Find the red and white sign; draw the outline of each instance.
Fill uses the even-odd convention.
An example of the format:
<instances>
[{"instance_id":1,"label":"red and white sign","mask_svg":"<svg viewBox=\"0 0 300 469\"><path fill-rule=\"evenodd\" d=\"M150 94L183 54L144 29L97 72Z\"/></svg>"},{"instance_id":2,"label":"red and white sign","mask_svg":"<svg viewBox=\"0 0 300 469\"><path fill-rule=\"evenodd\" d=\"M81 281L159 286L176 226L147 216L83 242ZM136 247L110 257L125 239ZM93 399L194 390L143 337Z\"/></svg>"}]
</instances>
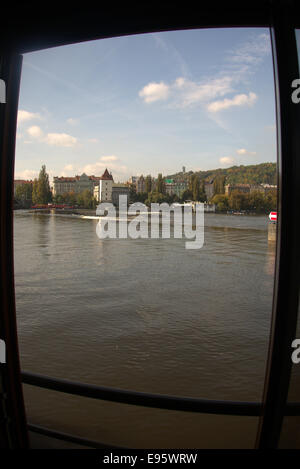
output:
<instances>
[{"instance_id":1,"label":"red and white sign","mask_svg":"<svg viewBox=\"0 0 300 469\"><path fill-rule=\"evenodd\" d=\"M270 220L273 221L277 221L277 212L270 212L269 217Z\"/></svg>"}]
</instances>

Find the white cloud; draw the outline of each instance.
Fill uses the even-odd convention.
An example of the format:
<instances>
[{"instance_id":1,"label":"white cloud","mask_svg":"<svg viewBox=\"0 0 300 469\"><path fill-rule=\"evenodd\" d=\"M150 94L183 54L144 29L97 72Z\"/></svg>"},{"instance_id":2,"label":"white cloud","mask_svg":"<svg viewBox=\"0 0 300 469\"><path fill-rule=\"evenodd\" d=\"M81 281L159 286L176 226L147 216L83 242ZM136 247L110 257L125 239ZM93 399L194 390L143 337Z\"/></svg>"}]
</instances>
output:
<instances>
[{"instance_id":1,"label":"white cloud","mask_svg":"<svg viewBox=\"0 0 300 469\"><path fill-rule=\"evenodd\" d=\"M232 165L234 163L235 159L233 157L229 156L227 157L221 157L219 160L219 162L223 165Z\"/></svg>"},{"instance_id":2,"label":"white cloud","mask_svg":"<svg viewBox=\"0 0 300 469\"><path fill-rule=\"evenodd\" d=\"M100 158L101 161L108 162L119 160L117 159L119 158L113 155L109 156L104 156Z\"/></svg>"},{"instance_id":3,"label":"white cloud","mask_svg":"<svg viewBox=\"0 0 300 469\"><path fill-rule=\"evenodd\" d=\"M198 83L181 78L177 78L174 83L173 88L178 92L177 97L177 101L179 106L186 107L190 106L196 103L202 103L219 96L223 96L232 90L231 83L232 85L232 78L228 76L223 77L215 79L208 81Z\"/></svg>"},{"instance_id":4,"label":"white cloud","mask_svg":"<svg viewBox=\"0 0 300 469\"><path fill-rule=\"evenodd\" d=\"M100 141L96 138L91 138L87 140L89 141L87 142L93 143L97 143Z\"/></svg>"},{"instance_id":5,"label":"white cloud","mask_svg":"<svg viewBox=\"0 0 300 469\"><path fill-rule=\"evenodd\" d=\"M38 113L34 113L23 110L19 110L18 113L18 123L26 122L35 119L39 119L41 118L39 114Z\"/></svg>"},{"instance_id":6,"label":"white cloud","mask_svg":"<svg viewBox=\"0 0 300 469\"><path fill-rule=\"evenodd\" d=\"M240 94L235 96L231 99L226 98L223 100L217 101L211 102L213 103L208 104L207 108L209 112L217 112L221 110L236 106L251 106L255 103L257 99L257 95L255 93L251 92L250 91L249 95L244 94Z\"/></svg>"},{"instance_id":7,"label":"white cloud","mask_svg":"<svg viewBox=\"0 0 300 469\"><path fill-rule=\"evenodd\" d=\"M114 160L106 161L102 159L106 157L101 157L96 161L82 166L70 164L65 165L63 169L60 173L61 176L72 176L84 173L88 175L101 176L104 172L106 168L111 172L115 181L122 180L126 180L129 176L129 172L127 166L121 164L116 162L120 158L114 157Z\"/></svg>"},{"instance_id":8,"label":"white cloud","mask_svg":"<svg viewBox=\"0 0 300 469\"><path fill-rule=\"evenodd\" d=\"M39 126L32 126L27 129L27 132L31 137L39 139L42 139L44 134L43 133L43 132Z\"/></svg>"},{"instance_id":9,"label":"white cloud","mask_svg":"<svg viewBox=\"0 0 300 469\"><path fill-rule=\"evenodd\" d=\"M71 164L67 164L67 166L66 164L61 172L61 176L67 177L68 176L74 176L76 172L77 175L77 169Z\"/></svg>"},{"instance_id":10,"label":"white cloud","mask_svg":"<svg viewBox=\"0 0 300 469\"><path fill-rule=\"evenodd\" d=\"M52 145L66 147L72 147L76 145L77 143L77 138L67 134L63 133L48 133L45 139L44 140L48 145Z\"/></svg>"},{"instance_id":11,"label":"white cloud","mask_svg":"<svg viewBox=\"0 0 300 469\"><path fill-rule=\"evenodd\" d=\"M169 94L169 86L167 85L163 82L157 83L152 82L147 85L139 92L139 96L144 99L144 102L149 103L154 102L160 100L166 100Z\"/></svg>"},{"instance_id":12,"label":"white cloud","mask_svg":"<svg viewBox=\"0 0 300 469\"><path fill-rule=\"evenodd\" d=\"M240 148L242 149L237 149L236 152L237 154L242 155L256 155L256 152L246 150L245 148Z\"/></svg>"},{"instance_id":13,"label":"white cloud","mask_svg":"<svg viewBox=\"0 0 300 469\"><path fill-rule=\"evenodd\" d=\"M260 63L266 55L271 53L271 49L270 38L269 34L263 33L256 36L252 36L249 40L242 44L234 50L230 51L229 60L234 63L253 65L256 65Z\"/></svg>"},{"instance_id":14,"label":"white cloud","mask_svg":"<svg viewBox=\"0 0 300 469\"><path fill-rule=\"evenodd\" d=\"M220 78L215 78L209 81L208 80L201 82L194 82L183 77L178 77L172 84L158 83L150 83L143 88L139 93L139 96L143 98L146 103L148 103L160 100L165 100L171 97L174 107L188 107L197 103L202 103L219 96L223 96L227 93L233 91L231 85L233 77L227 76Z\"/></svg>"},{"instance_id":15,"label":"white cloud","mask_svg":"<svg viewBox=\"0 0 300 469\"><path fill-rule=\"evenodd\" d=\"M18 179L31 180L38 177L39 173L38 171L34 170L30 170L26 169L26 170L16 172L14 176L14 179Z\"/></svg>"},{"instance_id":16,"label":"white cloud","mask_svg":"<svg viewBox=\"0 0 300 469\"><path fill-rule=\"evenodd\" d=\"M64 169L68 171L74 171L74 166L71 164L66 165L64 168Z\"/></svg>"},{"instance_id":17,"label":"white cloud","mask_svg":"<svg viewBox=\"0 0 300 469\"><path fill-rule=\"evenodd\" d=\"M39 126L32 126L27 129L27 133L33 138L48 145L52 145L64 147L74 147L77 143L77 138L67 134L63 133L47 133L46 136ZM27 141L23 143L28 143Z\"/></svg>"},{"instance_id":18,"label":"white cloud","mask_svg":"<svg viewBox=\"0 0 300 469\"><path fill-rule=\"evenodd\" d=\"M122 175L127 174L128 170L126 166L111 162L109 162L109 164L100 160L93 163L88 164L78 170L82 173L83 172L84 172L89 175L102 175L106 168L111 172L113 173L113 177Z\"/></svg>"}]
</instances>

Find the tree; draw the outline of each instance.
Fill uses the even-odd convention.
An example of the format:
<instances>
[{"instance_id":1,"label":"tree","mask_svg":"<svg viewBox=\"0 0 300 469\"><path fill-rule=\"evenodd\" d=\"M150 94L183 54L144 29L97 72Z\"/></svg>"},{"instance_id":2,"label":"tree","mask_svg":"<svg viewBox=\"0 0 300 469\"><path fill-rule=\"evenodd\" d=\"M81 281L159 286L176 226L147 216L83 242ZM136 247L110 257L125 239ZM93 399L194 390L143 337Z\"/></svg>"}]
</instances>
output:
<instances>
[{"instance_id":1,"label":"tree","mask_svg":"<svg viewBox=\"0 0 300 469\"><path fill-rule=\"evenodd\" d=\"M49 177L46 171L46 167L47 166L43 165L40 171L38 180L36 179L34 180L33 187L32 200L34 204L46 204L51 201L52 197L51 189L50 191Z\"/></svg>"},{"instance_id":2,"label":"tree","mask_svg":"<svg viewBox=\"0 0 300 469\"><path fill-rule=\"evenodd\" d=\"M240 211L248 208L247 203L247 196L245 193L237 191L234 191L230 194L229 199L229 207L234 210Z\"/></svg>"},{"instance_id":3,"label":"tree","mask_svg":"<svg viewBox=\"0 0 300 469\"><path fill-rule=\"evenodd\" d=\"M267 195L266 196L266 207L267 211L277 211L277 190L271 189L273 190L268 191Z\"/></svg>"},{"instance_id":4,"label":"tree","mask_svg":"<svg viewBox=\"0 0 300 469\"><path fill-rule=\"evenodd\" d=\"M15 198L17 202L18 200L19 205L25 208L29 208L32 204L32 191L33 187L31 183L23 183L25 184L21 184L16 187L16 191Z\"/></svg>"},{"instance_id":5,"label":"tree","mask_svg":"<svg viewBox=\"0 0 300 469\"><path fill-rule=\"evenodd\" d=\"M266 211L267 201L263 193L259 191L252 191L254 192L250 193L248 198L249 200L249 208L257 212L262 212Z\"/></svg>"},{"instance_id":6,"label":"tree","mask_svg":"<svg viewBox=\"0 0 300 469\"><path fill-rule=\"evenodd\" d=\"M59 194L57 196L56 194L53 198L53 202L56 204L62 204L64 203L64 199L63 195Z\"/></svg>"},{"instance_id":7,"label":"tree","mask_svg":"<svg viewBox=\"0 0 300 469\"><path fill-rule=\"evenodd\" d=\"M227 211L229 207L229 203L228 198L229 197L224 194L217 194L212 198L211 203L214 203L216 206L216 210L219 211Z\"/></svg>"},{"instance_id":8,"label":"tree","mask_svg":"<svg viewBox=\"0 0 300 469\"><path fill-rule=\"evenodd\" d=\"M203 179L200 183L198 198L198 201L203 202L204 202L208 199L207 198L205 191L205 182Z\"/></svg>"},{"instance_id":9,"label":"tree","mask_svg":"<svg viewBox=\"0 0 300 469\"><path fill-rule=\"evenodd\" d=\"M225 190L225 176L220 176L222 175L218 176L214 179L214 194L224 194Z\"/></svg>"},{"instance_id":10,"label":"tree","mask_svg":"<svg viewBox=\"0 0 300 469\"><path fill-rule=\"evenodd\" d=\"M38 196L38 181L35 177L33 184L32 196L32 200L33 204L37 204L39 203Z\"/></svg>"},{"instance_id":11,"label":"tree","mask_svg":"<svg viewBox=\"0 0 300 469\"><path fill-rule=\"evenodd\" d=\"M163 194L165 193L165 185L164 181L162 177L162 173L158 174L156 189L156 192Z\"/></svg>"},{"instance_id":12,"label":"tree","mask_svg":"<svg viewBox=\"0 0 300 469\"><path fill-rule=\"evenodd\" d=\"M173 201L173 196L169 196L169 195L154 191L150 193L149 193L147 198L144 203L148 206L150 206L151 203L158 203L160 204L165 202L168 203L172 203Z\"/></svg>"},{"instance_id":13,"label":"tree","mask_svg":"<svg viewBox=\"0 0 300 469\"><path fill-rule=\"evenodd\" d=\"M192 190L186 189L181 195L181 199L183 202L187 200L191 200L193 195L191 191Z\"/></svg>"},{"instance_id":14,"label":"tree","mask_svg":"<svg viewBox=\"0 0 300 469\"><path fill-rule=\"evenodd\" d=\"M195 175L194 174L192 185L193 200L196 201L198 201L199 196L200 188L199 178Z\"/></svg>"},{"instance_id":15,"label":"tree","mask_svg":"<svg viewBox=\"0 0 300 469\"><path fill-rule=\"evenodd\" d=\"M87 189L81 192L82 193L77 194L76 200L78 205L83 208L90 209L95 208L97 204L96 200L89 189ZM71 195L72 197L72 193L70 193Z\"/></svg>"},{"instance_id":16,"label":"tree","mask_svg":"<svg viewBox=\"0 0 300 469\"><path fill-rule=\"evenodd\" d=\"M131 183L129 190L129 201L133 203L136 202L136 198L137 194L135 186L132 184Z\"/></svg>"},{"instance_id":17,"label":"tree","mask_svg":"<svg viewBox=\"0 0 300 469\"><path fill-rule=\"evenodd\" d=\"M147 175L149 176L146 176L145 183L145 192L150 193L152 189L152 180L151 175Z\"/></svg>"},{"instance_id":18,"label":"tree","mask_svg":"<svg viewBox=\"0 0 300 469\"><path fill-rule=\"evenodd\" d=\"M200 180L199 176L195 173L191 175L189 182L189 187L188 191L191 193L191 197L193 201L198 201L203 202L206 200L206 196L204 186L204 180Z\"/></svg>"}]
</instances>

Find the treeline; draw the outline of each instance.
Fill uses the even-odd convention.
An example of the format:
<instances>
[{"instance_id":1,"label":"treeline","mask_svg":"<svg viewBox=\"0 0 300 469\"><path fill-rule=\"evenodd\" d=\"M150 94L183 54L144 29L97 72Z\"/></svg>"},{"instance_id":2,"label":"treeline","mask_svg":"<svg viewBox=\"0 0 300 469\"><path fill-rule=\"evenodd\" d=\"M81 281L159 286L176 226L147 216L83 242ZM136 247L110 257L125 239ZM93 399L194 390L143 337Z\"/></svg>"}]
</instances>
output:
<instances>
[{"instance_id":1,"label":"treeline","mask_svg":"<svg viewBox=\"0 0 300 469\"><path fill-rule=\"evenodd\" d=\"M14 205L19 208L30 208L34 204L46 204L52 201L52 194L50 189L49 178L45 165L43 165L40 171L38 179L36 177L32 183L26 182L28 183L21 184L16 187Z\"/></svg>"},{"instance_id":2,"label":"treeline","mask_svg":"<svg viewBox=\"0 0 300 469\"><path fill-rule=\"evenodd\" d=\"M14 204L15 208L29 208L33 205L38 204L47 204L52 202L59 204L66 204L83 208L96 208L97 203L91 192L87 189L80 193L71 192L59 195L53 197L50 189L49 176L44 165L43 165L40 171L38 179L35 179L32 184L28 183L21 184L16 187Z\"/></svg>"},{"instance_id":3,"label":"treeline","mask_svg":"<svg viewBox=\"0 0 300 469\"><path fill-rule=\"evenodd\" d=\"M224 177L224 184L269 184L273 185L277 184L276 167L276 163L263 163L255 165L246 165L234 166L226 169L220 168L212 170L183 173L182 172L167 176L168 177L176 180L180 179L184 180L188 180L191 175L195 174L199 177L200 181L203 180L207 182L218 177Z\"/></svg>"},{"instance_id":4,"label":"treeline","mask_svg":"<svg viewBox=\"0 0 300 469\"><path fill-rule=\"evenodd\" d=\"M142 202L148 206L152 203L161 203L165 202L170 204L176 202L182 203L189 200L204 202L206 201L206 196L204 186L204 181L201 181L199 177L195 174L191 174L188 181L188 188L179 195L175 194L170 195L166 193L166 185L162 174L159 174L155 184L155 189L152 189L151 176L147 176L145 180L145 192L136 192L135 188L131 187L130 192L130 202Z\"/></svg>"},{"instance_id":5,"label":"treeline","mask_svg":"<svg viewBox=\"0 0 300 469\"><path fill-rule=\"evenodd\" d=\"M73 206L77 206L81 208L91 209L95 209L97 204L96 200L91 193L90 189L87 189L79 193L75 193L74 191L54 196L53 198L53 202L59 204L67 204Z\"/></svg>"},{"instance_id":6,"label":"treeline","mask_svg":"<svg viewBox=\"0 0 300 469\"><path fill-rule=\"evenodd\" d=\"M270 190L265 194L259 191L254 191L250 193L245 193L237 191L233 191L230 195L221 194L217 194L212 198L211 202L216 204L216 210L220 212L227 212L228 210L241 211L252 211L258 213L266 213L277 210L277 190Z\"/></svg>"}]
</instances>

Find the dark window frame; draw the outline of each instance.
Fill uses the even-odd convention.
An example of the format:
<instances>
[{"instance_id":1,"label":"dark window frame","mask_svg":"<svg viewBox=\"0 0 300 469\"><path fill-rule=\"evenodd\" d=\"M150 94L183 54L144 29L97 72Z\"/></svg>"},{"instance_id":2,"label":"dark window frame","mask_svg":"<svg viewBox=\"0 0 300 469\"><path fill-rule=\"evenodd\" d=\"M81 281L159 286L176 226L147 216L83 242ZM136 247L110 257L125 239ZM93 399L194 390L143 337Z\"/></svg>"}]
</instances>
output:
<instances>
[{"instance_id":1,"label":"dark window frame","mask_svg":"<svg viewBox=\"0 0 300 469\"><path fill-rule=\"evenodd\" d=\"M113 7L104 12L101 6L101 17L87 8L70 12L69 7L61 6L59 18L53 17L53 10L48 12L38 23L30 15L32 11L13 11L11 16L7 13L7 21L0 33L0 77L6 81L7 103L0 105L0 266L1 281L0 302L0 337L6 340L7 363L0 365L0 397L3 402L0 413L0 446L16 448L28 447L27 424L22 389L17 334L15 303L13 253L13 187L16 126L22 58L22 53L60 45L108 37L159 31L214 27L270 27L273 51L276 99L278 155L278 177L279 197L278 202L277 245L272 320L269 351L263 402L259 410L260 420L257 437L256 448L277 448L284 416L290 414L287 399L292 365L291 358L291 341L295 339L299 296L299 272L300 246L297 241L300 237L299 219L295 216L300 200L299 162L300 148L300 108L291 101L291 81L300 76L295 35L295 29L300 27L300 8L296 1L258 1L244 2L229 1L220 9L204 6L197 15L191 8L181 9L168 2L149 13L146 5L131 8L126 3L117 13ZM296 403L293 415L299 415L299 407ZM174 404L178 410L182 410L180 402ZM26 382L26 373L22 378Z\"/></svg>"}]
</instances>

